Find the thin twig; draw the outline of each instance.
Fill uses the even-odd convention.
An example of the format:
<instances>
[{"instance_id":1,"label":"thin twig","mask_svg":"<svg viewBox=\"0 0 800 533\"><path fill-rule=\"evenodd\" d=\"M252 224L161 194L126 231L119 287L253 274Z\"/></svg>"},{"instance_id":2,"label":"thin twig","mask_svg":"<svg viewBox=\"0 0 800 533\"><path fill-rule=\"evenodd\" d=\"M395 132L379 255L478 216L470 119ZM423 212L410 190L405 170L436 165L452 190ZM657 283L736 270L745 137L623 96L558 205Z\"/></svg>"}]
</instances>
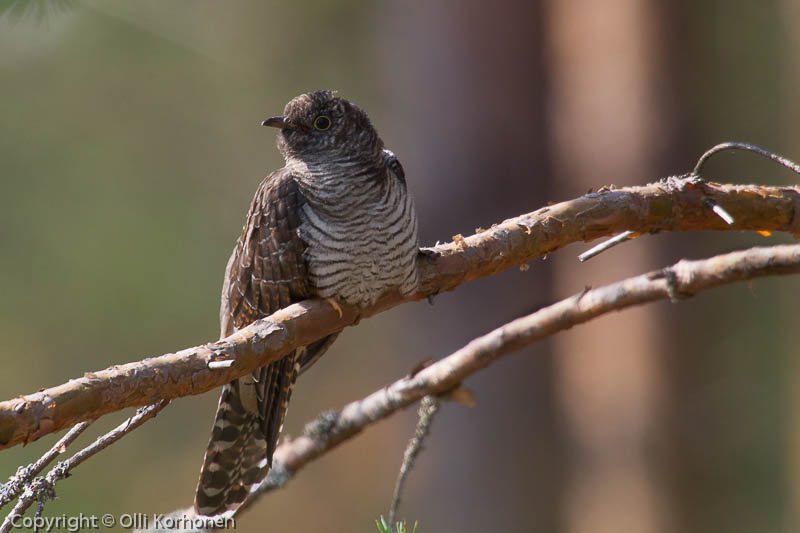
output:
<instances>
[{"instance_id":1,"label":"thin twig","mask_svg":"<svg viewBox=\"0 0 800 533\"><path fill-rule=\"evenodd\" d=\"M85 461L131 432L156 415L169 404L169 400L162 400L154 404L138 409L135 415L131 417L112 430L101 436L92 443L65 460L58 463L43 477L38 477L28 484L13 509L6 517L0 527L0 533L8 533L14 525L15 519L22 516L27 509L36 501L42 501L43 497L49 498L54 496L54 487L57 482L67 477L70 471Z\"/></svg>"},{"instance_id":2,"label":"thin twig","mask_svg":"<svg viewBox=\"0 0 800 533\"><path fill-rule=\"evenodd\" d=\"M230 368L235 362L233 359L227 359L229 360L212 361L207 364L208 368L214 370L212 369L217 369Z\"/></svg>"},{"instance_id":3,"label":"thin twig","mask_svg":"<svg viewBox=\"0 0 800 533\"><path fill-rule=\"evenodd\" d=\"M699 176L703 166L711 156L722 151L731 150L743 150L753 152L777 162L800 175L800 165L786 158L752 144L740 142L727 142L716 145L704 153L697 162L689 177ZM627 240L630 236L636 233L632 231L626 231L599 244L578 256L579 261L583 262ZM706 199L705 204L729 225L733 225L735 221L733 216L713 199Z\"/></svg>"},{"instance_id":4,"label":"thin twig","mask_svg":"<svg viewBox=\"0 0 800 533\"><path fill-rule=\"evenodd\" d=\"M415 430L415 434L410 440L404 453L403 461L396 482L388 516L388 522L390 525L395 524L395 520L405 482L409 473L413 467L416 459L422 448L424 440L429 434L433 419L440 406L440 400L434 396L429 395L422 398L418 412L419 416L419 420Z\"/></svg>"},{"instance_id":5,"label":"thin twig","mask_svg":"<svg viewBox=\"0 0 800 533\"><path fill-rule=\"evenodd\" d=\"M12 501L22 492L26 484L46 467L59 455L65 452L67 447L94 421L90 420L78 424L72 428L41 457L34 463L19 468L14 476L12 476L8 482L0 486L0 508Z\"/></svg>"},{"instance_id":6,"label":"thin twig","mask_svg":"<svg viewBox=\"0 0 800 533\"><path fill-rule=\"evenodd\" d=\"M735 219L721 206L713 202L709 202L711 205L712 211L725 221L729 225L734 225Z\"/></svg>"},{"instance_id":7,"label":"thin twig","mask_svg":"<svg viewBox=\"0 0 800 533\"><path fill-rule=\"evenodd\" d=\"M625 231L603 242L582 253L578 257L579 261L583 262L623 242L632 238L636 233L632 231Z\"/></svg>"},{"instance_id":8,"label":"thin twig","mask_svg":"<svg viewBox=\"0 0 800 533\"><path fill-rule=\"evenodd\" d=\"M112 430L98 438L94 442L77 453L67 460L61 463L63 466L65 474L95 454L101 451L131 432L136 429L147 421L153 418L171 402L168 400L160 400L159 402L137 409L136 414L125 421Z\"/></svg>"},{"instance_id":9,"label":"thin twig","mask_svg":"<svg viewBox=\"0 0 800 533\"><path fill-rule=\"evenodd\" d=\"M800 244L744 250L697 261L682 260L671 267L627 279L610 285L587 290L504 325L487 334L472 341L461 349L414 374L386 386L364 398L347 405L339 411L325 412L307 426L315 429L297 438L283 442L274 453L272 468L266 479L250 493L240 511L252 505L258 498L271 491L283 487L305 466L368 427L428 395L436 395L451 390L469 376L487 366L499 358L540 340L604 314L662 299L679 301L705 290L736 282L771 275L800 274Z\"/></svg>"},{"instance_id":10,"label":"thin twig","mask_svg":"<svg viewBox=\"0 0 800 533\"><path fill-rule=\"evenodd\" d=\"M784 157L752 144L741 142L725 142L717 145L708 150L700 157L695 166L692 173L694 175L699 176L702 168L709 158L713 155L720 152L730 150L740 150L753 152L764 157L772 160L791 170L796 173L800 174L800 166L792 161Z\"/></svg>"}]
</instances>

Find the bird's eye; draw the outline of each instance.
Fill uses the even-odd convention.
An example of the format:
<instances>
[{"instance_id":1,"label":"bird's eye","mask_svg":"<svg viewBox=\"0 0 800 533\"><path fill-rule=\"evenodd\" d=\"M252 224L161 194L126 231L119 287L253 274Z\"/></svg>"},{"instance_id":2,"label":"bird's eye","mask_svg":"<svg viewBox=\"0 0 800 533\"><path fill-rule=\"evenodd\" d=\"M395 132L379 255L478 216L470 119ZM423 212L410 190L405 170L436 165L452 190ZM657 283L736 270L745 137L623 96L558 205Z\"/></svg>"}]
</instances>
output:
<instances>
[{"instance_id":1,"label":"bird's eye","mask_svg":"<svg viewBox=\"0 0 800 533\"><path fill-rule=\"evenodd\" d=\"M329 117L324 115L319 115L321 116L316 117L313 123L315 129L319 131L324 131L330 128L331 124L331 121Z\"/></svg>"}]
</instances>

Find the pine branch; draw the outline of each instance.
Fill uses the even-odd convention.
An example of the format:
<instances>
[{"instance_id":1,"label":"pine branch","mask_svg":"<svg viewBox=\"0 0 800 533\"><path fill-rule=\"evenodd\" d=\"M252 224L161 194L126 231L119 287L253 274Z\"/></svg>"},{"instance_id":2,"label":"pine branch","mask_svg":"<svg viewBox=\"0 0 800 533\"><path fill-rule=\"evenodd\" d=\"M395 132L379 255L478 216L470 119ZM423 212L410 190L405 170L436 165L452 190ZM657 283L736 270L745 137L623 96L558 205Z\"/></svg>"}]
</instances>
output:
<instances>
[{"instance_id":1,"label":"pine branch","mask_svg":"<svg viewBox=\"0 0 800 533\"><path fill-rule=\"evenodd\" d=\"M418 259L421 282L419 291L410 297L388 294L371 307L364 309L343 305L339 311L325 301L309 300L290 306L219 341L140 361L111 367L42 391L0 402L0 449L35 440L46 434L122 409L209 391L283 356L293 350L401 303L421 299L526 262L574 242L585 241L626 231L641 233L694 230L752 230L783 231L800 236L800 217L794 217L800 203L800 190L796 187L767 187L751 185L724 185L706 182L695 176L663 180L646 186L603 190L511 219L469 237L455 236L453 242L423 250ZM731 226L710 209L708 205L721 205L735 220ZM234 364L219 363L234 359Z\"/></svg>"},{"instance_id":2,"label":"pine branch","mask_svg":"<svg viewBox=\"0 0 800 533\"><path fill-rule=\"evenodd\" d=\"M57 482L67 477L73 469L88 459L139 427L148 420L154 417L165 407L169 404L169 400L162 400L151 405L138 409L135 415L131 417L112 430L99 437L91 444L76 453L68 459L60 462L43 477L36 478L26 485L15 506L0 525L0 533L8 533L15 525L15 521L22 516L31 505L38 501L40 505L36 513L41 513L43 501L55 498L55 486ZM70 437L73 441L88 423L82 423L77 426L61 439L60 443ZM54 456L53 451L54 447L41 458L36 464L45 461L50 462Z\"/></svg>"},{"instance_id":3,"label":"pine branch","mask_svg":"<svg viewBox=\"0 0 800 533\"><path fill-rule=\"evenodd\" d=\"M0 508L17 498L34 477L50 464L58 455L65 452L67 448L93 421L86 421L78 424L71 429L37 461L25 467L20 467L15 475L11 477L7 483L0 485Z\"/></svg>"},{"instance_id":4,"label":"pine branch","mask_svg":"<svg viewBox=\"0 0 800 533\"><path fill-rule=\"evenodd\" d=\"M589 289L502 326L472 341L459 350L416 373L383 387L364 398L350 403L338 411L327 411L307 425L304 435L282 443L274 454L272 468L267 477L251 494L239 510L244 510L265 494L286 485L306 464L321 457L340 444L354 437L366 428L427 396L441 395L456 388L465 379L500 358L533 343L602 315L659 300L678 301L715 287L765 276L800 273L800 244L744 250L697 261L683 260L672 266L594 289Z\"/></svg>"},{"instance_id":5,"label":"pine branch","mask_svg":"<svg viewBox=\"0 0 800 533\"><path fill-rule=\"evenodd\" d=\"M417 457L422 449L423 443L430 431L434 417L440 406L440 401L438 397L432 396L424 396L421 401L418 413L419 419L414 435L409 442L405 451L402 464L396 482L388 515L388 524L395 524L395 520L401 499L404 486L409 473L414 466Z\"/></svg>"}]
</instances>

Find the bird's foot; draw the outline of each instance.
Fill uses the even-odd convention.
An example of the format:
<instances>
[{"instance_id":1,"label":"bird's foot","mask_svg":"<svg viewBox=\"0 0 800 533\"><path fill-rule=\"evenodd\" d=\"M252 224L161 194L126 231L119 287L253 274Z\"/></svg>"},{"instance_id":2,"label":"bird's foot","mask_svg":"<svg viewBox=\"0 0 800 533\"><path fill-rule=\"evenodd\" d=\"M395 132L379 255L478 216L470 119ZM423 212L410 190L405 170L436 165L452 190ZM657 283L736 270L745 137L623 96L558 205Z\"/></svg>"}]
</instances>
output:
<instances>
[{"instance_id":1,"label":"bird's foot","mask_svg":"<svg viewBox=\"0 0 800 533\"><path fill-rule=\"evenodd\" d=\"M340 305L336 301L335 299L331 298L325 298L325 299L337 312L340 318L344 317L343 316L343 312Z\"/></svg>"}]
</instances>

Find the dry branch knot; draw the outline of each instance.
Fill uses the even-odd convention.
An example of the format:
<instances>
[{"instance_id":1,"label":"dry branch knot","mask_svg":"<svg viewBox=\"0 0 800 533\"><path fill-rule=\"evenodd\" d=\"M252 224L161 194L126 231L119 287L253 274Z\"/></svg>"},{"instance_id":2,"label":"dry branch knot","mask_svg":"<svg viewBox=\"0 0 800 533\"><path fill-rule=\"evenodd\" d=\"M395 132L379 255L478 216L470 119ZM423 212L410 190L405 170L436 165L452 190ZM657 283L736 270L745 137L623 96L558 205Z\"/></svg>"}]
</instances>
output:
<instances>
[{"instance_id":1,"label":"dry branch knot","mask_svg":"<svg viewBox=\"0 0 800 533\"><path fill-rule=\"evenodd\" d=\"M304 435L312 439L312 440L324 442L329 438L329 434L332 428L335 427L340 415L339 411L333 410L326 410L319 414L316 418L305 425L303 432Z\"/></svg>"},{"instance_id":2,"label":"dry branch knot","mask_svg":"<svg viewBox=\"0 0 800 533\"><path fill-rule=\"evenodd\" d=\"M673 267L668 267L659 271L659 276L665 280L669 299L672 303L677 303L691 296L692 295L681 291L680 284L677 273Z\"/></svg>"}]
</instances>

